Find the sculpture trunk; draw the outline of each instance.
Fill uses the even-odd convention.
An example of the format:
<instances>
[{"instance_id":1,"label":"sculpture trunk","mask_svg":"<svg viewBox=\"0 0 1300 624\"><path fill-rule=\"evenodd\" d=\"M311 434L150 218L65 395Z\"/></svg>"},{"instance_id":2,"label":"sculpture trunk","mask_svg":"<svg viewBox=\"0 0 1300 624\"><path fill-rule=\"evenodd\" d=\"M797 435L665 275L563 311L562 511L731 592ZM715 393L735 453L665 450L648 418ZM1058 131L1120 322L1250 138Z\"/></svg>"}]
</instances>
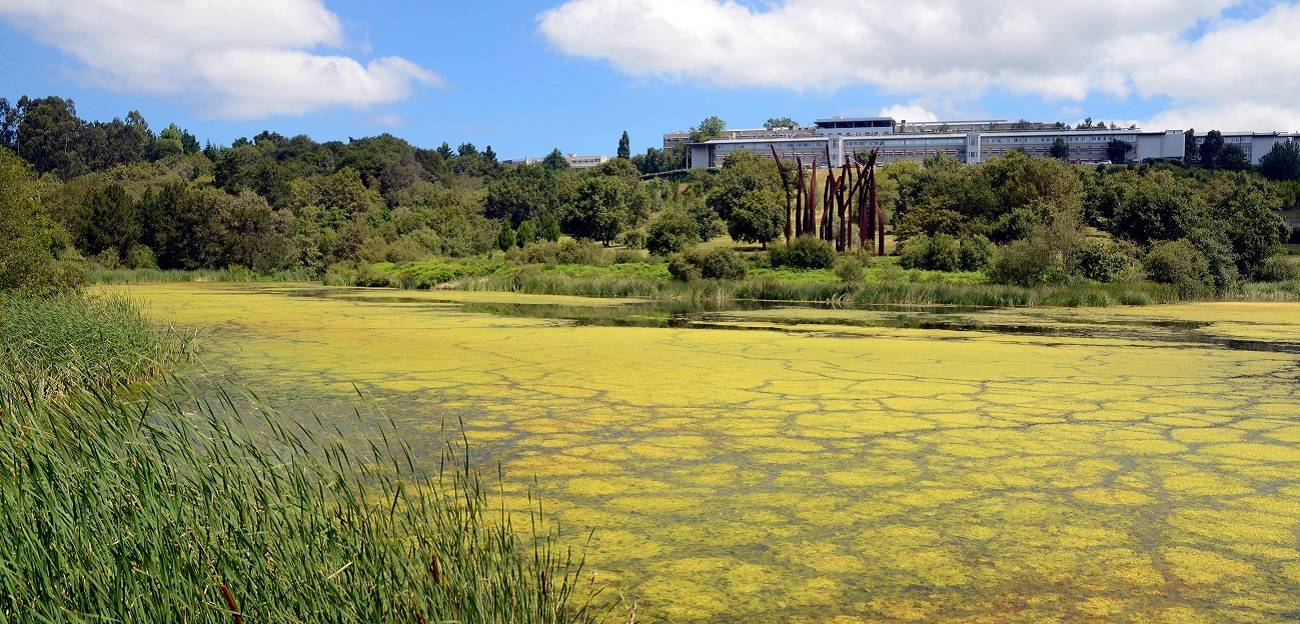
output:
<instances>
[{"instance_id":1,"label":"sculpture trunk","mask_svg":"<svg viewBox=\"0 0 1300 624\"><path fill-rule=\"evenodd\" d=\"M769 144L774 162L778 170L781 180L786 199L785 239L787 244L789 243L792 235L792 193L787 173L781 161L775 148L774 144Z\"/></svg>"},{"instance_id":2,"label":"sculpture trunk","mask_svg":"<svg viewBox=\"0 0 1300 624\"><path fill-rule=\"evenodd\" d=\"M878 200L876 178L874 168L870 180L870 199L872 211L875 217L876 223L877 251L878 256L885 256L885 225L883 212L879 204Z\"/></svg>"},{"instance_id":3,"label":"sculpture trunk","mask_svg":"<svg viewBox=\"0 0 1300 624\"><path fill-rule=\"evenodd\" d=\"M805 203L804 224L804 235L812 235L815 230L815 205L817 198L817 163L815 157L811 164L811 175L809 188Z\"/></svg>"},{"instance_id":4,"label":"sculpture trunk","mask_svg":"<svg viewBox=\"0 0 1300 624\"><path fill-rule=\"evenodd\" d=\"M796 157L796 161L798 173L797 189L794 218L795 236L802 236L803 230L803 214L806 192L804 174L804 169L801 158Z\"/></svg>"}]
</instances>

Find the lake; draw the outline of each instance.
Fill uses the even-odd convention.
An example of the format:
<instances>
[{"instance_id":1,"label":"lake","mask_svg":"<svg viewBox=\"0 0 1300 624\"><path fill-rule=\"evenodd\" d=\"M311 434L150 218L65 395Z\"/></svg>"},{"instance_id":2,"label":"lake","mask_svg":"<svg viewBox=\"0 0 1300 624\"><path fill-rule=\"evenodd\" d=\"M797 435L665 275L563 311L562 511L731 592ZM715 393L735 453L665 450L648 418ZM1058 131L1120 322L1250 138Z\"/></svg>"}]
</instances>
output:
<instances>
[{"instance_id":1,"label":"lake","mask_svg":"<svg viewBox=\"0 0 1300 624\"><path fill-rule=\"evenodd\" d=\"M607 589L601 598L636 606L639 622L1001 622L1012 621L1259 622L1300 620L1300 304L1208 304L1097 309L844 309L764 305L700 312L632 301L489 293L371 290L276 284L169 284L105 287L140 299L156 319L203 330L201 364L190 373L199 389L219 383L248 389L297 419L316 414L330 426L365 432L367 418L391 418L424 462L437 463L445 436L464 430L475 455L506 506L526 511L530 490L572 545L587 544L588 568Z\"/></svg>"}]
</instances>

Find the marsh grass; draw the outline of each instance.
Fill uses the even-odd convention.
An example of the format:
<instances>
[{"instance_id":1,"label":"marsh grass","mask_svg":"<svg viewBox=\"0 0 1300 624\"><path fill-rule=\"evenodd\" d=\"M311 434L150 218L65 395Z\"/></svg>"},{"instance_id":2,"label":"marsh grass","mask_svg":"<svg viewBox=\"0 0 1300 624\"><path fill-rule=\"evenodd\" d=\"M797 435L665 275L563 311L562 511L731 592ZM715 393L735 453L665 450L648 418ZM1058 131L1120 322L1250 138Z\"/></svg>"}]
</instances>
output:
<instances>
[{"instance_id":1,"label":"marsh grass","mask_svg":"<svg viewBox=\"0 0 1300 624\"><path fill-rule=\"evenodd\" d=\"M316 423L289 421L251 396L235 397L221 390L209 401L158 383L187 348L187 338L149 326L135 305L124 299L67 297L5 300L0 333L0 615L3 622L410 622L561 623L594 621L593 587L580 581L583 559L540 528L540 509L530 502L528 527L516 527L504 508L493 509L462 438L450 440L436 469L421 470L391 423L377 425L371 444ZM357 411L359 421L384 423L383 419Z\"/></svg>"},{"instance_id":2,"label":"marsh grass","mask_svg":"<svg viewBox=\"0 0 1300 624\"><path fill-rule=\"evenodd\" d=\"M0 619L15 622L71 621L230 622L228 591L245 622L587 622L595 617L580 583L581 559L555 546L552 537L520 538L505 511L493 511L463 448L451 446L432 475L420 471L391 426L360 453L339 434L313 433L324 428L288 426L268 407L242 408L227 394L217 402L123 401L104 390L87 390L59 405L26 394L23 401L0 398L0 549Z\"/></svg>"},{"instance_id":3,"label":"marsh grass","mask_svg":"<svg viewBox=\"0 0 1300 624\"><path fill-rule=\"evenodd\" d=\"M168 369L172 363L188 354L193 338L192 334L154 326L136 304L121 296L92 296L79 293L66 293L47 298L21 297L0 298L0 391L8 395L30 394L46 399L55 399L80 389L96 387L122 387L154 377Z\"/></svg>"},{"instance_id":4,"label":"marsh grass","mask_svg":"<svg viewBox=\"0 0 1300 624\"><path fill-rule=\"evenodd\" d=\"M182 282L288 282L317 281L321 276L314 270L305 268L280 270L266 273L258 273L245 269L187 270L165 269L110 269L96 266L86 269L87 280L91 283L99 284L169 283Z\"/></svg>"}]
</instances>

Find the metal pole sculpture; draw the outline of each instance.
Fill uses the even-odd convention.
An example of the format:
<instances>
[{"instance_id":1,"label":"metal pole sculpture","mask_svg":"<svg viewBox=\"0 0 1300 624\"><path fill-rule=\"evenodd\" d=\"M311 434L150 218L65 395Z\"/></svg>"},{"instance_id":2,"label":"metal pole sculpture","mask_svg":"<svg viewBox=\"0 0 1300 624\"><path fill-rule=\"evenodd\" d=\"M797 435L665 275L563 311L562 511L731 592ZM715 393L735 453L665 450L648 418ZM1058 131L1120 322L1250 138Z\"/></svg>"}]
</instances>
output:
<instances>
[{"instance_id":1,"label":"metal pole sculpture","mask_svg":"<svg viewBox=\"0 0 1300 624\"><path fill-rule=\"evenodd\" d=\"M827 180L823 194L819 226L819 234L821 239L827 241L831 241L830 230L830 222L834 195L836 191L836 183L834 166L828 164Z\"/></svg>"},{"instance_id":2,"label":"metal pole sculpture","mask_svg":"<svg viewBox=\"0 0 1300 624\"><path fill-rule=\"evenodd\" d=\"M864 250L869 249L874 238L875 232L875 217L869 195L878 154L878 150L871 150L866 167L859 172L860 179L858 203L859 207L859 236L860 245Z\"/></svg>"},{"instance_id":3,"label":"metal pole sculpture","mask_svg":"<svg viewBox=\"0 0 1300 624\"><path fill-rule=\"evenodd\" d=\"M801 159L796 155L796 161L798 174L796 194L795 212L794 219L796 237L802 236L803 230L805 197L806 193L804 174L804 167Z\"/></svg>"},{"instance_id":4,"label":"metal pole sculpture","mask_svg":"<svg viewBox=\"0 0 1300 624\"><path fill-rule=\"evenodd\" d=\"M873 166L870 179L870 198L872 210L876 218L876 232L878 244L877 256L885 256L885 224L883 211L878 201L876 173L875 167Z\"/></svg>"},{"instance_id":5,"label":"metal pole sculpture","mask_svg":"<svg viewBox=\"0 0 1300 624\"><path fill-rule=\"evenodd\" d=\"M774 144L769 143L773 159L780 176L785 194L786 200L785 240L788 246L792 235L792 193L787 173L784 166L777 153Z\"/></svg>"},{"instance_id":6,"label":"metal pole sculpture","mask_svg":"<svg viewBox=\"0 0 1300 624\"><path fill-rule=\"evenodd\" d=\"M835 239L835 247L837 251L848 251L849 245L849 212L844 203L844 192L851 192L849 182L852 178L849 174L849 160L845 159L840 169L840 192L835 197L836 208L840 215L840 230ZM853 202L853 195L849 195L849 200Z\"/></svg>"},{"instance_id":7,"label":"metal pole sculpture","mask_svg":"<svg viewBox=\"0 0 1300 624\"><path fill-rule=\"evenodd\" d=\"M812 235L816 228L815 221L815 201L817 197L817 164L815 156L811 164L811 177L808 192L805 203L804 226L804 235Z\"/></svg>"}]
</instances>

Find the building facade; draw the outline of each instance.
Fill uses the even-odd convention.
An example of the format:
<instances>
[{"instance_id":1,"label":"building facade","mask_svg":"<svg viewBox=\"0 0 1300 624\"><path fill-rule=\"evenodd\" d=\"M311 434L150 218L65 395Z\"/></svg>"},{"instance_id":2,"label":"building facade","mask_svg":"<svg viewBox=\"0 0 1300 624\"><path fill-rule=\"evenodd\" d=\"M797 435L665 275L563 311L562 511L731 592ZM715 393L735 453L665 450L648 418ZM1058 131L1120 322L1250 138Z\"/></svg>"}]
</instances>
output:
<instances>
[{"instance_id":1,"label":"building facade","mask_svg":"<svg viewBox=\"0 0 1300 624\"><path fill-rule=\"evenodd\" d=\"M1244 154L1252 165L1258 165L1261 159L1273 149L1276 144L1292 141L1300 141L1300 133L1265 132L1223 132L1224 143L1241 149ZM1195 144L1198 149L1205 139L1205 135L1198 135L1195 139Z\"/></svg>"},{"instance_id":2,"label":"building facade","mask_svg":"<svg viewBox=\"0 0 1300 624\"><path fill-rule=\"evenodd\" d=\"M1056 139L1063 139L1068 147L1071 161L1090 163L1109 160L1109 146L1113 140L1125 141L1130 147L1125 160L1183 159L1186 139L1180 130L1159 131L1091 129L1085 130L1060 129L1040 130L1046 124L1021 124L1033 129L1001 129L1001 123L996 121L950 122L939 124L898 124L892 118L836 118L821 120L807 133L795 136L775 135L721 138L699 143L690 143L691 168L719 167L732 152L743 151L770 157L773 147L782 160L802 159L806 163L843 163L846 157L879 149L878 162L884 164L902 160L923 161L941 154L971 165L1018 150L1030 155L1049 156Z\"/></svg>"},{"instance_id":3,"label":"building facade","mask_svg":"<svg viewBox=\"0 0 1300 624\"><path fill-rule=\"evenodd\" d=\"M564 157L570 167L578 169L595 167L610 161L613 157L605 156L582 156L574 154L569 154ZM531 157L527 158L503 161L504 164L522 164L533 165L540 164L546 159L543 157Z\"/></svg>"}]
</instances>

